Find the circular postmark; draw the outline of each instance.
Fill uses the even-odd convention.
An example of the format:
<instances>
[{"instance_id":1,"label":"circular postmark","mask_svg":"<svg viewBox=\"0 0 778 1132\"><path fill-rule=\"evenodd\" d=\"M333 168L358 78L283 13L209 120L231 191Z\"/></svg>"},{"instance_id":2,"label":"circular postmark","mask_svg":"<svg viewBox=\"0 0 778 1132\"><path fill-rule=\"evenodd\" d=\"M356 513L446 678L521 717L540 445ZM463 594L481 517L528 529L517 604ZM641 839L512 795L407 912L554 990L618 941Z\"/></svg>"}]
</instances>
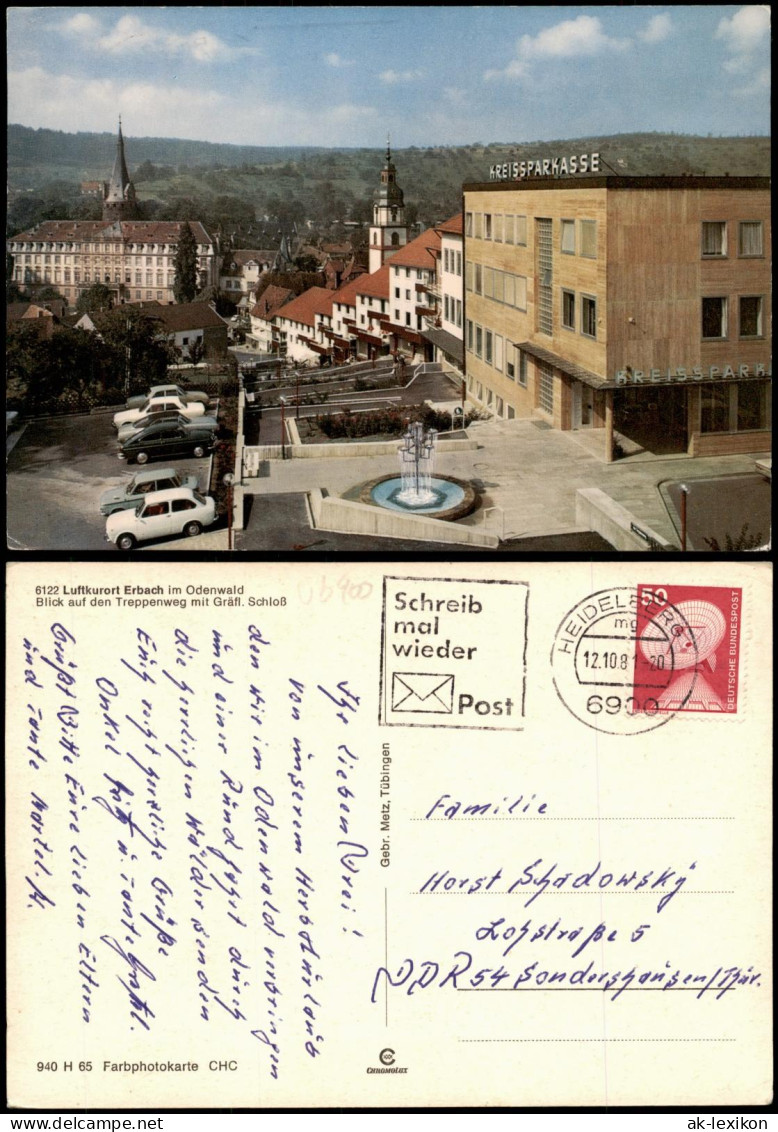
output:
<instances>
[{"instance_id":1,"label":"circular postmark","mask_svg":"<svg viewBox=\"0 0 778 1132\"><path fill-rule=\"evenodd\" d=\"M588 595L565 615L556 632L551 652L552 677L558 697L578 720L598 731L618 735L640 734L663 725L692 697L700 654L695 629L680 608L668 602L663 588L643 586L613 587Z\"/></svg>"}]
</instances>

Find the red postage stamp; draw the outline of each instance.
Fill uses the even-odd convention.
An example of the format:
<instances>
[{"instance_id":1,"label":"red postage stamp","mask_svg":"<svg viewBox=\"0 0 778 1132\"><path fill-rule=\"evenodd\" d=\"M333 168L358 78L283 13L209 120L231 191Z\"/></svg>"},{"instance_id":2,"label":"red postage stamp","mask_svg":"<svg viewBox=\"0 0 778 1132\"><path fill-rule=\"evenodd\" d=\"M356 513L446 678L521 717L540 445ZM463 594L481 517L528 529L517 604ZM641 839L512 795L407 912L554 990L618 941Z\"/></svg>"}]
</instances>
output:
<instances>
[{"instance_id":1,"label":"red postage stamp","mask_svg":"<svg viewBox=\"0 0 778 1132\"><path fill-rule=\"evenodd\" d=\"M656 712L697 712L736 713L738 709L742 590L738 588L642 584L638 586L636 643L634 667L634 687L655 687Z\"/></svg>"}]
</instances>

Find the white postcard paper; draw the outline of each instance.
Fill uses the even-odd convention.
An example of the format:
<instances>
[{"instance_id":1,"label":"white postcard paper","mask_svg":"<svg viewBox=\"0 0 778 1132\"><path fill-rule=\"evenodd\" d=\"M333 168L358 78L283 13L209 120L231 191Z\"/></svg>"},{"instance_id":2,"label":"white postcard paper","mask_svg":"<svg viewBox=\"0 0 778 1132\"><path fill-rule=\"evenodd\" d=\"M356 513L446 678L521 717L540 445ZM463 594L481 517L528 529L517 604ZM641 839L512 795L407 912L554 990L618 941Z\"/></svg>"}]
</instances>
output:
<instances>
[{"instance_id":1,"label":"white postcard paper","mask_svg":"<svg viewBox=\"0 0 778 1132\"><path fill-rule=\"evenodd\" d=\"M760 1104L772 1097L770 922L771 571L767 563L647 560L636 563L435 563L11 564L8 569L7 726L9 1104L33 1108L522 1106Z\"/></svg>"}]
</instances>

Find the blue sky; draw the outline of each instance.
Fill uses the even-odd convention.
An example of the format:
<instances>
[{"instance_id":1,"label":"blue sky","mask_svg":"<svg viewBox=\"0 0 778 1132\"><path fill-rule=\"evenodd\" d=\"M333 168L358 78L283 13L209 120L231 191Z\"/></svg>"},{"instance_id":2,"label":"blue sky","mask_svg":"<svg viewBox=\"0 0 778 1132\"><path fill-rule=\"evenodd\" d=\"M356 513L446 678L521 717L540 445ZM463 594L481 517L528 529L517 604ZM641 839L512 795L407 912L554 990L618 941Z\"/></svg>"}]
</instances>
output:
<instances>
[{"instance_id":1,"label":"blue sky","mask_svg":"<svg viewBox=\"0 0 778 1132\"><path fill-rule=\"evenodd\" d=\"M21 7L8 9L8 121L69 132L114 130L120 112L127 137L152 135L254 145L381 146L389 131L394 147L547 140L645 130L706 134L770 133L769 10L768 5L672 6L299 7Z\"/></svg>"}]
</instances>

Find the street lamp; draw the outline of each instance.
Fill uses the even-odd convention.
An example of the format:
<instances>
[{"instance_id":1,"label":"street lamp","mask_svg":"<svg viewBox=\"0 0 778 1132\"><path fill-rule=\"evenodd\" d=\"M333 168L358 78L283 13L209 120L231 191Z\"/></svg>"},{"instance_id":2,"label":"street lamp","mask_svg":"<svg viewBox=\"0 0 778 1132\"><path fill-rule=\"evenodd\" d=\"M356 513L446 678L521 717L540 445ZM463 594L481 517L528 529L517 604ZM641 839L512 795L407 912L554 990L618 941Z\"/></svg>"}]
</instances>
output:
<instances>
[{"instance_id":1,"label":"street lamp","mask_svg":"<svg viewBox=\"0 0 778 1132\"><path fill-rule=\"evenodd\" d=\"M687 546L687 500L689 489L686 484L679 484L681 496L680 498L681 512L681 552L686 552Z\"/></svg>"},{"instance_id":2,"label":"street lamp","mask_svg":"<svg viewBox=\"0 0 778 1132\"><path fill-rule=\"evenodd\" d=\"M282 448L281 457L283 461L286 458L285 449L285 414L286 400L283 396L279 396L279 403L281 411L281 450Z\"/></svg>"},{"instance_id":3,"label":"street lamp","mask_svg":"<svg viewBox=\"0 0 778 1132\"><path fill-rule=\"evenodd\" d=\"M222 481L226 486L228 490L227 496L228 506L228 550L232 550L233 507L233 486L235 481L235 477L233 473L228 472L223 475Z\"/></svg>"}]
</instances>

